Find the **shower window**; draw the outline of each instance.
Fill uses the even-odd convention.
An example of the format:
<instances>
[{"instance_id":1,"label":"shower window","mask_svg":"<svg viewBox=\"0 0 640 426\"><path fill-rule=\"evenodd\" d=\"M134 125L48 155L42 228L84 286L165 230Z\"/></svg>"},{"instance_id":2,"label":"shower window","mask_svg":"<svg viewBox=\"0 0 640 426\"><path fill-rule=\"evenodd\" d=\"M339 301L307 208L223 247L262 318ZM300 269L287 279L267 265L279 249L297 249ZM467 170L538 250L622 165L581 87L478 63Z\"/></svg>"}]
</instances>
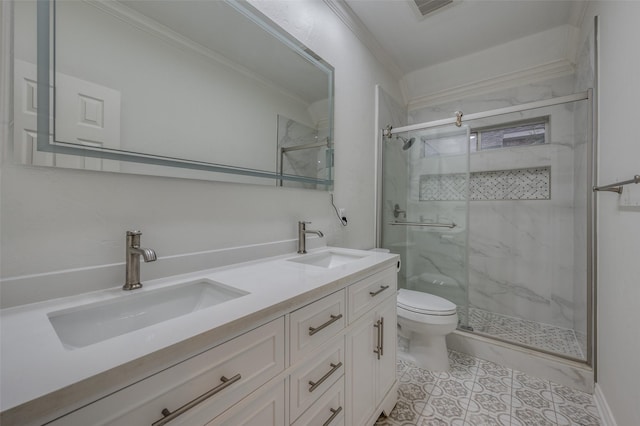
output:
<instances>
[{"instance_id":1,"label":"shower window","mask_svg":"<svg viewBox=\"0 0 640 426\"><path fill-rule=\"evenodd\" d=\"M534 121L511 123L505 126L495 127L483 129L472 130L470 141L470 151L474 152L482 150L520 146L527 146L547 143L548 125L549 121L548 116Z\"/></svg>"},{"instance_id":2,"label":"shower window","mask_svg":"<svg viewBox=\"0 0 640 426\"><path fill-rule=\"evenodd\" d=\"M472 153L487 150L512 147L538 145L547 143L549 121L549 117L539 117L532 120L512 122L490 127L476 129L472 129L469 137L470 151ZM442 155L457 155L466 154L466 150L454 141L447 138L435 139L425 137L421 137L421 158Z\"/></svg>"}]
</instances>

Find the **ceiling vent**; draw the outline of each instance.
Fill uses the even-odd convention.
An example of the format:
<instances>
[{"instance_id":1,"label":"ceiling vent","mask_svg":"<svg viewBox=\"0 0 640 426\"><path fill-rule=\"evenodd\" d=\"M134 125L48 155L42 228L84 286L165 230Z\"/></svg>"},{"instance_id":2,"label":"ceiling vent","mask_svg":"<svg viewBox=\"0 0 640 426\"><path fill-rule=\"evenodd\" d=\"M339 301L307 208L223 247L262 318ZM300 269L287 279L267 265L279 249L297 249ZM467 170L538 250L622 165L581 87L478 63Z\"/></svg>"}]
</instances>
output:
<instances>
[{"instance_id":1,"label":"ceiling vent","mask_svg":"<svg viewBox=\"0 0 640 426\"><path fill-rule=\"evenodd\" d=\"M452 3L455 0L413 0L413 1L417 7L419 13L423 17L439 9Z\"/></svg>"}]
</instances>

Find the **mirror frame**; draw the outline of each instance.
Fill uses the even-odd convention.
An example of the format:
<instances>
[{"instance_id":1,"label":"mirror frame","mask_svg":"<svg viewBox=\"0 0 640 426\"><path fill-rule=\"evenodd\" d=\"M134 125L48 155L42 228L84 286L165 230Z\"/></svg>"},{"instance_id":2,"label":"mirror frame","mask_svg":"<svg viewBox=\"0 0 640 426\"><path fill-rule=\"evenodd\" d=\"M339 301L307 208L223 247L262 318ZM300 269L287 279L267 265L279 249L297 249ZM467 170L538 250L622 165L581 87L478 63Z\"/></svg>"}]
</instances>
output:
<instances>
[{"instance_id":1,"label":"mirror frame","mask_svg":"<svg viewBox=\"0 0 640 426\"><path fill-rule=\"evenodd\" d=\"M273 180L276 187L280 181L288 181L324 185L326 190L332 190L333 186L332 174L326 179L321 179L297 175L279 174L277 170L269 171L184 159L105 148L82 146L72 143L55 140L55 106L51 107L50 87L55 87L55 23L51 24L55 11L55 0L37 0L37 100L38 104L36 145L38 151L50 153L88 157L119 161L123 161L204 171L239 175ZM307 60L326 72L328 77L328 92L330 109L329 120L329 137L333 149L334 103L334 83L335 73L333 67L278 25L245 1L239 0L224 0L227 4ZM50 117L53 117L53 130L50 125ZM274 145L277 150L277 140L273 140ZM53 135L52 143L49 135Z\"/></svg>"}]
</instances>

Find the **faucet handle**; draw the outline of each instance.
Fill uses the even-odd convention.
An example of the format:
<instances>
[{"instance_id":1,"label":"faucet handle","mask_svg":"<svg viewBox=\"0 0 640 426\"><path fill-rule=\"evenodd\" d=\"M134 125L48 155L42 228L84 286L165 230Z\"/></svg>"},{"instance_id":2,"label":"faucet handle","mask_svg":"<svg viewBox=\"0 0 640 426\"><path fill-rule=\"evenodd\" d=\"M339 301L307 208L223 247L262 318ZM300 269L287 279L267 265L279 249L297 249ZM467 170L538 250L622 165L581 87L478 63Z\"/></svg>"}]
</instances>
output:
<instances>
[{"instance_id":1,"label":"faucet handle","mask_svg":"<svg viewBox=\"0 0 640 426\"><path fill-rule=\"evenodd\" d=\"M299 230L306 230L306 225L312 223L309 221L300 221L299 220L298 225Z\"/></svg>"}]
</instances>

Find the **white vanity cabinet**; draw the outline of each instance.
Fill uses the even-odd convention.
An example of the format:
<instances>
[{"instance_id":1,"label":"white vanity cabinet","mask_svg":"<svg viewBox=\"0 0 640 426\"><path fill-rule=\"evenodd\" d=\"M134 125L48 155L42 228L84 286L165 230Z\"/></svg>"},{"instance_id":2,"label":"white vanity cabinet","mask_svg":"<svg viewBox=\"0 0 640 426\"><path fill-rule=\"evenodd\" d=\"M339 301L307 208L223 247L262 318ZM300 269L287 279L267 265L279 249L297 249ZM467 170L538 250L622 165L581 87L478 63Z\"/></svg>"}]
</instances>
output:
<instances>
[{"instance_id":1,"label":"white vanity cabinet","mask_svg":"<svg viewBox=\"0 0 640 426\"><path fill-rule=\"evenodd\" d=\"M274 426L317 426L372 425L380 412L388 412L396 402L396 267L388 267L324 296L269 322L202 353L172 366L55 420L52 425L149 425Z\"/></svg>"},{"instance_id":2,"label":"white vanity cabinet","mask_svg":"<svg viewBox=\"0 0 640 426\"><path fill-rule=\"evenodd\" d=\"M343 425L372 425L383 410L388 414L395 404L397 398L396 361L397 337L396 308L397 274L395 267L390 267L347 286L344 290L326 297L291 314L291 362L298 365L296 372L290 376L290 418L293 426L312 425L336 426ZM341 307L346 296L346 311ZM300 355L310 353L319 347L311 356ZM295 345L296 341L306 343ZM316 332L319 336L313 337Z\"/></svg>"},{"instance_id":3,"label":"white vanity cabinet","mask_svg":"<svg viewBox=\"0 0 640 426\"><path fill-rule=\"evenodd\" d=\"M346 368L347 424L351 426L372 425L382 410L387 414L395 405L397 384L396 377L397 326L396 315L396 295L397 281L394 268L368 278L349 288L350 308L354 305L356 309L351 309L349 320L352 324L346 340L347 363Z\"/></svg>"},{"instance_id":4,"label":"white vanity cabinet","mask_svg":"<svg viewBox=\"0 0 640 426\"><path fill-rule=\"evenodd\" d=\"M174 417L173 413L181 413L170 421L170 425L199 425L207 423L244 398L285 369L285 347L284 318L279 318L218 346L136 383L54 421L52 425L124 425L160 425Z\"/></svg>"}]
</instances>

